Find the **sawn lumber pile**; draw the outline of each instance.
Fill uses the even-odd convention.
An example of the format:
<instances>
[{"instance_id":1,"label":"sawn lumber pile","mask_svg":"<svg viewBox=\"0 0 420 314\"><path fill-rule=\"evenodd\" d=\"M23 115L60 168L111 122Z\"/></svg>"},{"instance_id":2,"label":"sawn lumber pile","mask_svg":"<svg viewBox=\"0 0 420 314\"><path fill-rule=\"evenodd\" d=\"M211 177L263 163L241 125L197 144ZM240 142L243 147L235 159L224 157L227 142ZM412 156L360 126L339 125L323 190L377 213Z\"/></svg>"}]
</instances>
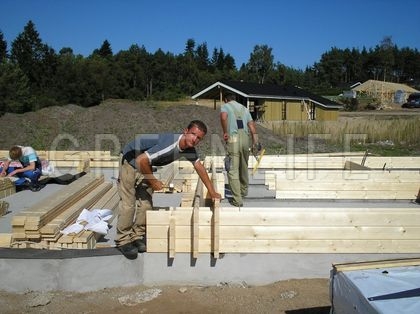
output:
<instances>
[{"instance_id":1,"label":"sawn lumber pile","mask_svg":"<svg viewBox=\"0 0 420 314\"><path fill-rule=\"evenodd\" d=\"M68 242L74 249L73 242L68 240L63 247L58 241L63 235L59 232L75 221L83 209L102 208L109 205L109 209L114 210L117 206L119 199L115 196L117 192L111 182L105 182L103 175L87 174L63 188L60 193L56 193L48 197L15 215L12 220L12 247L54 248L68 247ZM77 242L81 245L74 245L78 248L88 248L96 244L92 242L92 238L85 235L84 240Z\"/></svg>"}]
</instances>

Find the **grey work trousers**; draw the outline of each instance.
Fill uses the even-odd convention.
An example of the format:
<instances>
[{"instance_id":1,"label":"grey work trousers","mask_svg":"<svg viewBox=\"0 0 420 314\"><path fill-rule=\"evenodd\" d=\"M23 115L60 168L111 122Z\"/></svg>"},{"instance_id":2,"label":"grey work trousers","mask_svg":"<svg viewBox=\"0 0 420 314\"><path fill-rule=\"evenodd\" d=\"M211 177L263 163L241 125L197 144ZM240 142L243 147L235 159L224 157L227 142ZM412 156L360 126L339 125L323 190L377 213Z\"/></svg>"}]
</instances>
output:
<instances>
[{"instance_id":1,"label":"grey work trousers","mask_svg":"<svg viewBox=\"0 0 420 314\"><path fill-rule=\"evenodd\" d=\"M153 191L144 181L144 176L134 168L125 160L120 163L119 174L119 181L118 190L120 197L119 209L115 242L117 246L120 246L143 238L146 232L146 211L153 209L153 204L152 199Z\"/></svg>"},{"instance_id":2,"label":"grey work trousers","mask_svg":"<svg viewBox=\"0 0 420 314\"><path fill-rule=\"evenodd\" d=\"M231 159L230 169L227 174L227 175L232 196L234 202L239 205L243 203L242 201L242 197L248 195L248 186L249 182L248 169L249 147L249 137L247 133L242 130L238 130L238 134L234 134L230 136L227 144L227 148L228 154Z\"/></svg>"}]
</instances>

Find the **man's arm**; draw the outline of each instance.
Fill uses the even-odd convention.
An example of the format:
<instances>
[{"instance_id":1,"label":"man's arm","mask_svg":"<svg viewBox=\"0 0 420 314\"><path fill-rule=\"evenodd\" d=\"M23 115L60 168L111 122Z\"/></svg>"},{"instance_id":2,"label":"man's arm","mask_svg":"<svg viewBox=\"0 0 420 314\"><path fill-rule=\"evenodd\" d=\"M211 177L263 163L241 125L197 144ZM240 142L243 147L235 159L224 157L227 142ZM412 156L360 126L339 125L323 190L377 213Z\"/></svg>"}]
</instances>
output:
<instances>
[{"instance_id":1,"label":"man's arm","mask_svg":"<svg viewBox=\"0 0 420 314\"><path fill-rule=\"evenodd\" d=\"M225 142L228 140L229 136L227 132L228 126L228 113L226 112L221 112L220 114L220 118L223 134L223 138Z\"/></svg>"},{"instance_id":2,"label":"man's arm","mask_svg":"<svg viewBox=\"0 0 420 314\"><path fill-rule=\"evenodd\" d=\"M252 120L247 123L249 124L247 124L251 134L252 140L252 145L256 145L258 142L258 135L256 129L255 122Z\"/></svg>"},{"instance_id":3,"label":"man's arm","mask_svg":"<svg viewBox=\"0 0 420 314\"><path fill-rule=\"evenodd\" d=\"M34 163L33 161L29 163L29 165L23 168L20 168L16 169L7 175L11 177L12 176L16 175L18 173L22 173L26 171L33 170L35 170L35 161Z\"/></svg>"},{"instance_id":4,"label":"man's arm","mask_svg":"<svg viewBox=\"0 0 420 314\"><path fill-rule=\"evenodd\" d=\"M154 191L158 191L163 189L163 183L156 178L153 174L153 170L151 165L150 164L148 156L144 153L142 153L137 157L135 161L137 167L144 176L145 179L147 183Z\"/></svg>"},{"instance_id":5,"label":"man's arm","mask_svg":"<svg viewBox=\"0 0 420 314\"><path fill-rule=\"evenodd\" d=\"M206 170L202 163L198 160L194 163L194 167L199 176L203 183L206 187L212 199L221 199L221 195L215 191L215 190Z\"/></svg>"}]
</instances>

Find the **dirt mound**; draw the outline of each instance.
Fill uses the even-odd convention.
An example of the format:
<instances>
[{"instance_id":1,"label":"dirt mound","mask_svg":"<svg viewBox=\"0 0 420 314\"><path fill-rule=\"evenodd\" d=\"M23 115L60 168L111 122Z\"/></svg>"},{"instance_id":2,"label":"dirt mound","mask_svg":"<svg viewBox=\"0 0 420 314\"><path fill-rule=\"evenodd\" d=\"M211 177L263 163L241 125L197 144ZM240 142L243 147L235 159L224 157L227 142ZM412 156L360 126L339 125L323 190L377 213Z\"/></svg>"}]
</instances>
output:
<instances>
[{"instance_id":1,"label":"dirt mound","mask_svg":"<svg viewBox=\"0 0 420 314\"><path fill-rule=\"evenodd\" d=\"M192 119L200 119L208 125L208 134L205 140L200 146L204 154L221 153L216 151L224 148L221 144L221 130L218 109L187 103L175 103L137 102L122 100L108 100L97 106L85 108L74 105L48 107L35 112L29 112L22 114L7 113L0 118L0 125L1 133L6 136L0 137L0 149L7 150L13 145L27 145L39 150L108 150L117 155L122 146L137 135L145 133L181 132ZM271 153L280 153L285 141L268 130L258 126L261 142L268 148Z\"/></svg>"}]
</instances>

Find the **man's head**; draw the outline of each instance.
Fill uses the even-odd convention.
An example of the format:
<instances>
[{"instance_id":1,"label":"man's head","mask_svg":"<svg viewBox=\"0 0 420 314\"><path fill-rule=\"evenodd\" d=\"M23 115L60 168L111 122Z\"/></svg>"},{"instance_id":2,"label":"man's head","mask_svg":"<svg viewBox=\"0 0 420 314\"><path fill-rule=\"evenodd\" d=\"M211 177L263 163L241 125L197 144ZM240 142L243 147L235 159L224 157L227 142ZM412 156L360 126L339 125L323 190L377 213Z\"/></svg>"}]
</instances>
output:
<instances>
[{"instance_id":1,"label":"man's head","mask_svg":"<svg viewBox=\"0 0 420 314\"><path fill-rule=\"evenodd\" d=\"M207 132L207 127L203 121L199 120L192 120L184 131L183 134L183 138L180 144L182 150L183 149L184 149L197 146L202 139L203 141L203 139Z\"/></svg>"},{"instance_id":2,"label":"man's head","mask_svg":"<svg viewBox=\"0 0 420 314\"><path fill-rule=\"evenodd\" d=\"M192 120L187 127L187 130L193 128L191 127L195 126L206 134L207 132L207 127L205 123L200 120Z\"/></svg>"},{"instance_id":3,"label":"man's head","mask_svg":"<svg viewBox=\"0 0 420 314\"><path fill-rule=\"evenodd\" d=\"M17 146L12 146L9 151L9 155L10 159L14 160L18 160L22 157L23 153L21 147Z\"/></svg>"},{"instance_id":4,"label":"man's head","mask_svg":"<svg viewBox=\"0 0 420 314\"><path fill-rule=\"evenodd\" d=\"M231 93L229 93L224 96L224 101L226 102L235 101L236 99L236 95Z\"/></svg>"}]
</instances>

